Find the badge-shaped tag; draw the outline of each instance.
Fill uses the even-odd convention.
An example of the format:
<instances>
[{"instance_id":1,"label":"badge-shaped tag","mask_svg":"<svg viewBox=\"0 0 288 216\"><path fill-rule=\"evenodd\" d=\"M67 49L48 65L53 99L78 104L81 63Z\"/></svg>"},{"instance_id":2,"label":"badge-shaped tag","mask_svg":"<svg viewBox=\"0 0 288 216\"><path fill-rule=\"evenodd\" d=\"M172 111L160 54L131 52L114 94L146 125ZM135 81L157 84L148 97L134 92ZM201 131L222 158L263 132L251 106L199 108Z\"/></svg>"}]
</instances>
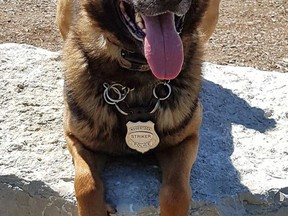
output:
<instances>
[{"instance_id":1,"label":"badge-shaped tag","mask_svg":"<svg viewBox=\"0 0 288 216\"><path fill-rule=\"evenodd\" d=\"M127 127L126 142L129 147L138 151L139 152L144 153L156 147L159 143L159 138L157 134L154 129L154 123L150 121L146 122L133 122L129 121L126 125Z\"/></svg>"}]
</instances>

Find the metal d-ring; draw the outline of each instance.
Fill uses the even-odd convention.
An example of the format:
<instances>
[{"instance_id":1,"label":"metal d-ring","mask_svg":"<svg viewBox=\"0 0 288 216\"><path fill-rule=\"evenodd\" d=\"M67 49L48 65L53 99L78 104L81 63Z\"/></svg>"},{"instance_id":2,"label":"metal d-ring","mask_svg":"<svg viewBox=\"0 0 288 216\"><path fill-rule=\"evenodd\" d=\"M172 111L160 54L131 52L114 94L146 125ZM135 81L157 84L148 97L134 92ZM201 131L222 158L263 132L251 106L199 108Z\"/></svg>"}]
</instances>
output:
<instances>
[{"instance_id":1,"label":"metal d-ring","mask_svg":"<svg viewBox=\"0 0 288 216\"><path fill-rule=\"evenodd\" d=\"M168 99L171 94L172 89L171 88L170 83L169 85L169 81L164 81L166 82L161 82L156 85L153 90L153 94L155 98L161 101ZM164 97L159 97L156 92L156 88L161 85L162 85L163 85L163 86L168 88L168 92L166 96Z\"/></svg>"},{"instance_id":2,"label":"metal d-ring","mask_svg":"<svg viewBox=\"0 0 288 216\"><path fill-rule=\"evenodd\" d=\"M125 87L120 84L114 84L110 85L106 83L103 84L103 85L105 89L103 94L104 98L104 99L108 104L113 105L114 105L124 100L128 94L131 90L129 88ZM115 94L119 97L118 98L114 98L108 94L110 90L113 90Z\"/></svg>"},{"instance_id":3,"label":"metal d-ring","mask_svg":"<svg viewBox=\"0 0 288 216\"><path fill-rule=\"evenodd\" d=\"M161 82L156 85L153 90L153 94L154 96L157 100L157 101L154 107L150 112L150 114L153 114L160 106L160 101L162 101L168 99L170 97L172 90L170 84L169 85L170 79L169 81ZM164 85L163 86L168 88L168 92L166 96L164 97L159 97L156 92L156 88L160 85Z\"/></svg>"},{"instance_id":4,"label":"metal d-ring","mask_svg":"<svg viewBox=\"0 0 288 216\"><path fill-rule=\"evenodd\" d=\"M158 99L154 107L150 112L150 114L153 114L160 106L160 100Z\"/></svg>"},{"instance_id":5,"label":"metal d-ring","mask_svg":"<svg viewBox=\"0 0 288 216\"><path fill-rule=\"evenodd\" d=\"M105 89L103 95L104 99L108 104L113 105L115 106L120 113L124 115L128 115L128 113L122 110L118 105L118 103L123 101L126 98L130 91L132 91L135 89L131 89L123 86L123 85L115 83L116 84L109 85L108 83L104 83L103 85ZM117 94L118 98L114 98L109 95L109 91L112 90Z\"/></svg>"},{"instance_id":6,"label":"metal d-ring","mask_svg":"<svg viewBox=\"0 0 288 216\"><path fill-rule=\"evenodd\" d=\"M115 83L111 85L107 84L109 83L104 83L103 85L105 89L103 95L104 99L108 104L113 105L114 105L119 112L124 115L128 115L130 114L124 111L119 107L118 103L124 101L127 96L130 92L134 90L134 89L135 88L131 89L120 84ZM160 106L160 102L165 100L169 98L171 94L172 90L170 85L169 82L171 81L167 81L163 82L159 82L153 89L153 95L156 100L157 98L157 103L156 101L154 108L148 113L153 114ZM159 97L156 92L156 88L160 86L161 84L163 87L167 87L168 91L167 93L168 94L163 97ZM114 93L116 93L117 98L113 98L109 93L110 90L114 91Z\"/></svg>"}]
</instances>

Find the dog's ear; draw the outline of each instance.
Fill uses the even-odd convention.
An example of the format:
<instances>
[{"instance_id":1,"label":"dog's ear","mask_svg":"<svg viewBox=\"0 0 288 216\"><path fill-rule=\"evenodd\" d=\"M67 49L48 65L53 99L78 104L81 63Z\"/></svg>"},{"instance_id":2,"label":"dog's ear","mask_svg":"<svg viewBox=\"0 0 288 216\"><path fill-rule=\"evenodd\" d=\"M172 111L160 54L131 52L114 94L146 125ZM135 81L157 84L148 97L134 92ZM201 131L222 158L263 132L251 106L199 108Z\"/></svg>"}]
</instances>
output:
<instances>
[{"instance_id":1,"label":"dog's ear","mask_svg":"<svg viewBox=\"0 0 288 216\"><path fill-rule=\"evenodd\" d=\"M201 39L204 43L208 41L215 29L218 21L219 14L219 10L220 0L209 0L207 9L201 21L199 28L200 34L201 32Z\"/></svg>"},{"instance_id":2,"label":"dog's ear","mask_svg":"<svg viewBox=\"0 0 288 216\"><path fill-rule=\"evenodd\" d=\"M63 40L66 40L70 28L78 12L80 7L80 3L79 0L57 0L57 4L56 21Z\"/></svg>"},{"instance_id":3,"label":"dog's ear","mask_svg":"<svg viewBox=\"0 0 288 216\"><path fill-rule=\"evenodd\" d=\"M72 7L73 1L71 0L58 0L57 3L57 8L56 19L58 26L60 32L63 40L66 40L69 30L72 20Z\"/></svg>"}]
</instances>

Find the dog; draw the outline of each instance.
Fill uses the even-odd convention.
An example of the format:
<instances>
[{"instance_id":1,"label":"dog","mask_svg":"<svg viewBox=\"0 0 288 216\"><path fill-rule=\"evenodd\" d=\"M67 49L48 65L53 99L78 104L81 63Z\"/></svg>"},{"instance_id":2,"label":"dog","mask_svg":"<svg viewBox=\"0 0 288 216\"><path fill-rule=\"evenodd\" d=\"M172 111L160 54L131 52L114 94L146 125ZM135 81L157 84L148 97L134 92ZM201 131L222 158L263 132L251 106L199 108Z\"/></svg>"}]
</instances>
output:
<instances>
[{"instance_id":1,"label":"dog","mask_svg":"<svg viewBox=\"0 0 288 216\"><path fill-rule=\"evenodd\" d=\"M113 207L105 203L104 196L104 188L100 173L110 155L145 154L155 154L162 172L162 183L159 195L160 211L161 216L187 216L191 199L191 190L189 182L191 169L197 155L199 139L199 130L202 119L202 109L198 98L201 85L201 70L202 44L208 40L215 28L217 21L220 0L58 0L57 7L57 21L64 43L63 54L64 86L64 134L69 152L72 156L75 168L75 195L77 200L79 216L103 216L116 211Z\"/></svg>"}]
</instances>

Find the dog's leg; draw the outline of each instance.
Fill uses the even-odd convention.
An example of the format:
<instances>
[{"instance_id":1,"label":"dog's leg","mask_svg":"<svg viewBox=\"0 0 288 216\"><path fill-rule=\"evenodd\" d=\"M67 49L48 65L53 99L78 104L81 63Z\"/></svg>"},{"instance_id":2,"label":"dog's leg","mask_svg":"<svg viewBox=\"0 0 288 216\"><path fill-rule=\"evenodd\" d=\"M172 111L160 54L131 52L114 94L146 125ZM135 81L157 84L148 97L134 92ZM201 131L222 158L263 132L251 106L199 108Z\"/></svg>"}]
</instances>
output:
<instances>
[{"instance_id":1,"label":"dog's leg","mask_svg":"<svg viewBox=\"0 0 288 216\"><path fill-rule=\"evenodd\" d=\"M161 216L187 216L188 214L191 197L190 178L190 174L192 166L196 158L198 147L198 134L193 136L189 137L179 145L163 152L158 153L157 157L159 161L162 172L162 184L160 192L160 208Z\"/></svg>"},{"instance_id":2,"label":"dog's leg","mask_svg":"<svg viewBox=\"0 0 288 216\"><path fill-rule=\"evenodd\" d=\"M188 131L189 136L188 136L178 145L167 149L163 151L159 151L156 155L160 165L162 172L162 185L160 191L160 208L161 216L186 216L188 215L191 198L190 177L191 170L196 158L198 150L199 138L199 129L201 125L202 119L202 107L199 103L192 120L190 123Z\"/></svg>"},{"instance_id":3,"label":"dog's leg","mask_svg":"<svg viewBox=\"0 0 288 216\"><path fill-rule=\"evenodd\" d=\"M105 156L94 153L84 148L82 144L74 137L71 135L67 135L66 137L68 148L73 158L75 169L75 184L74 182L75 190L75 194L77 199L78 207L78 216L107 216L107 213L113 213L116 211L110 206L106 206L104 199L104 188L103 183L100 177L100 173L104 166L106 158Z\"/></svg>"}]
</instances>

